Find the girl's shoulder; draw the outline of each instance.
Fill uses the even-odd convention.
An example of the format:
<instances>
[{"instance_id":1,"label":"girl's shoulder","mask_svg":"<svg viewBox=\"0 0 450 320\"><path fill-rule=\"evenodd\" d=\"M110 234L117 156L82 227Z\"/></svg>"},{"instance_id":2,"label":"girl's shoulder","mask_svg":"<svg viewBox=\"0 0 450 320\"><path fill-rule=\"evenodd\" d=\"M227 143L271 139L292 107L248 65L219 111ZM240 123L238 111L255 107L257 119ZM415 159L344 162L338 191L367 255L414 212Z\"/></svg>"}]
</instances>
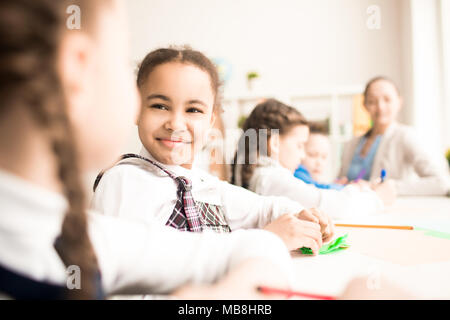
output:
<instances>
[{"instance_id":1,"label":"girl's shoulder","mask_svg":"<svg viewBox=\"0 0 450 320\"><path fill-rule=\"evenodd\" d=\"M391 125L383 135L390 139L394 138L399 138L401 139L405 137L410 137L415 135L416 134L416 130L411 126L396 122Z\"/></svg>"},{"instance_id":2,"label":"girl's shoulder","mask_svg":"<svg viewBox=\"0 0 450 320\"><path fill-rule=\"evenodd\" d=\"M125 159L118 161L115 165L108 169L104 172L104 176L110 176L133 177L151 177L166 176L166 174L156 167L143 161L139 159Z\"/></svg>"},{"instance_id":3,"label":"girl's shoulder","mask_svg":"<svg viewBox=\"0 0 450 320\"><path fill-rule=\"evenodd\" d=\"M97 188L102 189L101 186L119 186L119 185L123 186L129 182L133 183L140 182L145 182L150 183L162 176L156 169L145 163L140 162L136 159L126 159L118 162L110 168L105 170L98 175L94 184L94 192Z\"/></svg>"},{"instance_id":4,"label":"girl's shoulder","mask_svg":"<svg viewBox=\"0 0 450 320\"><path fill-rule=\"evenodd\" d=\"M395 146L397 148L402 148L400 149L408 148L412 145L424 143L421 139L414 128L410 126L398 123L393 126L390 136L386 136Z\"/></svg>"},{"instance_id":5,"label":"girl's shoulder","mask_svg":"<svg viewBox=\"0 0 450 320\"><path fill-rule=\"evenodd\" d=\"M273 186L277 186L286 182L292 179L298 180L289 170L283 167L279 164L270 161L266 163L264 162L255 166L252 176L250 180L250 189L258 193L259 188L269 189Z\"/></svg>"}]
</instances>

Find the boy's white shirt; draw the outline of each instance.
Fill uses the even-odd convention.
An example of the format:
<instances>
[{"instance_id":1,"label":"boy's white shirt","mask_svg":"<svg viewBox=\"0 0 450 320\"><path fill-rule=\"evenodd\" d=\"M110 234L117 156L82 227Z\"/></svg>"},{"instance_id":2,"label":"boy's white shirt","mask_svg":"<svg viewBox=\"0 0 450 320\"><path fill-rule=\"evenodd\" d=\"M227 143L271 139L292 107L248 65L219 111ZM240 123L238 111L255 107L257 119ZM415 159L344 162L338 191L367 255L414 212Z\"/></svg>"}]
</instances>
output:
<instances>
[{"instance_id":1,"label":"boy's white shirt","mask_svg":"<svg viewBox=\"0 0 450 320\"><path fill-rule=\"evenodd\" d=\"M319 189L312 185L308 184L297 178L287 169L282 166L278 161L269 157L258 157L257 163L252 176L249 182L249 189L259 194L268 196L269 195L277 196L282 195L300 203L304 206L308 208L314 207L320 209L334 219L341 219L356 216L373 214L383 209L383 203L376 193L368 188L361 192L358 187L350 185L341 190Z\"/></svg>"},{"instance_id":2,"label":"boy's white shirt","mask_svg":"<svg viewBox=\"0 0 450 320\"><path fill-rule=\"evenodd\" d=\"M102 283L107 294L124 292L124 288L139 288L136 293L167 293L184 284L191 283L213 283L233 267L250 258L265 258L278 266L285 275L293 282L292 263L289 253L280 238L264 230L237 231L230 234L219 234L207 231L198 234L177 231L171 228L127 219L102 215L91 211L89 215L89 232L98 260L102 276ZM16 176L0 170L0 265L36 280L65 285L67 277L66 269L53 247L54 240L60 233L67 202L62 196L32 184Z\"/></svg>"},{"instance_id":3,"label":"boy's white shirt","mask_svg":"<svg viewBox=\"0 0 450 320\"><path fill-rule=\"evenodd\" d=\"M172 213L177 199L177 183L160 169L140 159L124 159L117 165L106 171L99 184L93 198L92 208L99 212L104 214L138 219L165 225ZM283 197L261 196L245 189L225 182L198 168L187 169L177 165L163 165L169 170L180 176L184 176L191 180L193 198L197 201L223 206L226 220L233 231L239 229L262 228L283 214L295 214L303 210L303 206L296 202ZM155 161L157 161L143 148L140 155Z\"/></svg>"}]
</instances>

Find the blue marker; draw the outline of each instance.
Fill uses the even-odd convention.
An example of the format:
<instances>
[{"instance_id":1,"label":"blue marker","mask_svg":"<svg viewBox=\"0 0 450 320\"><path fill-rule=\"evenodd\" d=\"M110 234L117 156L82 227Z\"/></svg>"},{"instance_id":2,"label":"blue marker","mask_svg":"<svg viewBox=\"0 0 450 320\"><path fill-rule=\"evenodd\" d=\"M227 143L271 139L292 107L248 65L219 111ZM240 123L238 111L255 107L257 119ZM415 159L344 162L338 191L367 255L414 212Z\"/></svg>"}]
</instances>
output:
<instances>
[{"instance_id":1,"label":"blue marker","mask_svg":"<svg viewBox=\"0 0 450 320\"><path fill-rule=\"evenodd\" d=\"M380 174L381 182L384 182L384 180L386 176L386 170L384 169L382 169Z\"/></svg>"}]
</instances>

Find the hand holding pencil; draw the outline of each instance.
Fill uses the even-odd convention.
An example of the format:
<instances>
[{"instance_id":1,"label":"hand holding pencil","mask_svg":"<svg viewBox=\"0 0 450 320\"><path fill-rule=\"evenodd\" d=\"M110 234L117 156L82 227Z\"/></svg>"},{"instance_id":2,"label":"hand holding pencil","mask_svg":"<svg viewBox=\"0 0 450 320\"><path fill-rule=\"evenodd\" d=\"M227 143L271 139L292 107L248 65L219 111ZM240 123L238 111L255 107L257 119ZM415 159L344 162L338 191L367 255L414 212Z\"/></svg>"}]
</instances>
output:
<instances>
[{"instance_id":1,"label":"hand holding pencil","mask_svg":"<svg viewBox=\"0 0 450 320\"><path fill-rule=\"evenodd\" d=\"M373 189L381 199L385 205L391 205L395 200L397 196L397 193L394 181L390 180L386 180L382 183L380 183L374 186L373 185Z\"/></svg>"},{"instance_id":2,"label":"hand holding pencil","mask_svg":"<svg viewBox=\"0 0 450 320\"><path fill-rule=\"evenodd\" d=\"M381 199L385 205L391 205L395 200L397 196L397 192L394 180L386 179L386 170L382 168L380 175L380 177L375 180L376 181L371 182L372 188L377 194Z\"/></svg>"}]
</instances>

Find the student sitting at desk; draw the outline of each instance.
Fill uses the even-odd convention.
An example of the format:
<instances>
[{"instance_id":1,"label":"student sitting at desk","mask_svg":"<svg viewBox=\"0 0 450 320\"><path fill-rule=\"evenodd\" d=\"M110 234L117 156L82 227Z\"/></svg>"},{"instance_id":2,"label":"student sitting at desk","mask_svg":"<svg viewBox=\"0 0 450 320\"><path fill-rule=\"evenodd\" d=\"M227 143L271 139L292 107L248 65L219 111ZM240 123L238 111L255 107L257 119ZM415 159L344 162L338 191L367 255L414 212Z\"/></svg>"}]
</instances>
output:
<instances>
[{"instance_id":1,"label":"student sitting at desk","mask_svg":"<svg viewBox=\"0 0 450 320\"><path fill-rule=\"evenodd\" d=\"M349 181L359 178L367 180L372 180L379 177L381 170L386 169L387 177L395 183L395 187L399 195L445 195L448 190L448 173L439 166L437 157L426 152L415 135L411 128L396 122L397 116L402 106L402 99L396 86L392 81L384 77L376 77L367 83L364 93L364 105L370 114L373 121L373 127L362 137L355 138L345 145L342 160L342 165L339 176Z\"/></svg>"},{"instance_id":2,"label":"student sitting at desk","mask_svg":"<svg viewBox=\"0 0 450 320\"><path fill-rule=\"evenodd\" d=\"M170 228L101 215L86 209L86 196L82 182L87 172L104 167L119 150L139 110L137 91L128 65L124 2L79 0L2 0L0 6L0 163L0 298L31 299L100 299L112 293L171 293L184 297L202 289L203 298L220 296L224 291L256 298L256 283L275 282L285 287L290 274L291 259L283 243L277 236L262 230L239 231L229 234L179 232ZM67 9L71 4L81 8L82 30L70 30L66 27Z\"/></svg>"},{"instance_id":3,"label":"student sitting at desk","mask_svg":"<svg viewBox=\"0 0 450 320\"><path fill-rule=\"evenodd\" d=\"M161 48L149 53L142 62L138 72L137 83L141 94L143 106L137 122L139 134L143 147L139 155L132 154L126 155L114 166L106 171L101 179L96 180L97 185L92 204L95 209L107 215L132 218L157 224L162 226L166 225L178 230L195 232L212 231L225 234L238 229L264 228L280 236L291 250L304 246L311 247L316 253L324 240L331 238L333 226L328 216L318 210L307 210L297 202L281 197L264 197L222 181L204 171L194 167L193 163L206 143L206 138L215 120L214 109L220 108L220 83L217 69L203 53L187 48Z\"/></svg>"},{"instance_id":4,"label":"student sitting at desk","mask_svg":"<svg viewBox=\"0 0 450 320\"><path fill-rule=\"evenodd\" d=\"M342 218L356 215L376 213L383 208L383 203L390 203L392 199L392 191L390 183L385 183L375 186L375 190L354 185L349 185L340 191L328 189L320 189L297 178L292 175L305 155L304 147L309 135L309 129L306 120L299 111L274 99L269 99L257 105L246 120L243 127L244 133L240 139L232 170L232 183L246 188L259 194L267 196L284 196L296 201L306 207L316 207L328 213L334 218ZM252 131L256 140L251 141Z\"/></svg>"},{"instance_id":5,"label":"student sitting at desk","mask_svg":"<svg viewBox=\"0 0 450 320\"><path fill-rule=\"evenodd\" d=\"M340 190L344 188L342 184L326 183L326 177L325 176L329 159L331 148L330 142L325 126L318 123L309 123L310 133L308 140L305 146L305 156L300 166L295 171L294 176L300 179L307 184L311 184L321 189L333 189Z\"/></svg>"}]
</instances>

